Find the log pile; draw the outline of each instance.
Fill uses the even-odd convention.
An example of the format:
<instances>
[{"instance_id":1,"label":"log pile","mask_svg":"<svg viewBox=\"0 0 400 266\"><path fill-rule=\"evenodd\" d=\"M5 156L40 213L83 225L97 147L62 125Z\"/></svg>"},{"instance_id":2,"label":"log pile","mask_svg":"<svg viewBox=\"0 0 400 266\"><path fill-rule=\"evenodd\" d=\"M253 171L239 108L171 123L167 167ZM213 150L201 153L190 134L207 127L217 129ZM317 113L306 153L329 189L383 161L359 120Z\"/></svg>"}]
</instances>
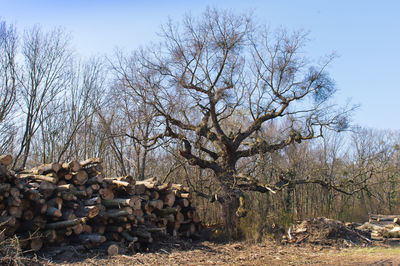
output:
<instances>
[{"instance_id":1,"label":"log pile","mask_svg":"<svg viewBox=\"0 0 400 266\"><path fill-rule=\"evenodd\" d=\"M374 240L393 242L400 242L400 215L388 215L370 214L369 221L356 228L358 229L367 232L371 234L371 239Z\"/></svg>"},{"instance_id":2,"label":"log pile","mask_svg":"<svg viewBox=\"0 0 400 266\"><path fill-rule=\"evenodd\" d=\"M104 177L100 158L93 158L78 162L44 164L34 168L15 173L6 169L12 162L12 158L8 155L0 156L0 241L15 234L21 236L21 244L23 249L39 250L44 246L59 246L67 249L72 245L87 248L96 246L103 247L112 255L120 252L121 248L136 250L149 245L158 238L166 235L191 237L196 234L201 226L199 217L190 202L190 189L179 184L159 184L155 178L139 181L134 180L131 176L117 177Z\"/></svg>"}]
</instances>

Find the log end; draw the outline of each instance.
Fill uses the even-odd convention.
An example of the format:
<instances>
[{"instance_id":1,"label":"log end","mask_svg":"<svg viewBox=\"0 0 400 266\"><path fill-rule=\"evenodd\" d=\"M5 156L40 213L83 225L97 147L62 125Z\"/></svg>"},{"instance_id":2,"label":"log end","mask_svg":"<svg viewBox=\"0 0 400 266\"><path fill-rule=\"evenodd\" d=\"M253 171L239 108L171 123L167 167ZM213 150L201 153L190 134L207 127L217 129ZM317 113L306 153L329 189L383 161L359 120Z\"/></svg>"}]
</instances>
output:
<instances>
[{"instance_id":1,"label":"log end","mask_svg":"<svg viewBox=\"0 0 400 266\"><path fill-rule=\"evenodd\" d=\"M110 256L114 256L119 254L119 246L115 244L113 244L109 246L107 250L108 255Z\"/></svg>"}]
</instances>

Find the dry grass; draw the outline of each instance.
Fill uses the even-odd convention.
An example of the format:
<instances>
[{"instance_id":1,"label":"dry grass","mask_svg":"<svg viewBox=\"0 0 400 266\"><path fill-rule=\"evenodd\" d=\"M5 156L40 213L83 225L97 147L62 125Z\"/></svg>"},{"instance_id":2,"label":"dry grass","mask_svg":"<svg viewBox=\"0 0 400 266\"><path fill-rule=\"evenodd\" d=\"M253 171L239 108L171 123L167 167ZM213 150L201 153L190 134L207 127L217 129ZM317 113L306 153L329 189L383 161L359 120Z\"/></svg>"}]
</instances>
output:
<instances>
[{"instance_id":1,"label":"dry grass","mask_svg":"<svg viewBox=\"0 0 400 266\"><path fill-rule=\"evenodd\" d=\"M54 265L58 264L69 265L182 265L400 265L400 247L381 246L360 248L360 247L345 248L311 245L280 245L273 241L266 241L261 243L241 242L219 243L206 241L196 242L178 240L166 242L159 246L157 250L153 252L121 255L109 257L103 253L90 251L86 253L62 253L52 257L45 253L40 255L41 261L35 257L26 257L20 248L20 240L15 237L0 242L0 265Z\"/></svg>"},{"instance_id":2,"label":"dry grass","mask_svg":"<svg viewBox=\"0 0 400 266\"><path fill-rule=\"evenodd\" d=\"M30 258L26 256L25 255L21 249L20 240L17 236L15 236L6 239L0 242L0 265L13 265L17 266L22 265L41 265L41 264L35 256ZM4 233L4 231L0 233L0 235Z\"/></svg>"},{"instance_id":3,"label":"dry grass","mask_svg":"<svg viewBox=\"0 0 400 266\"><path fill-rule=\"evenodd\" d=\"M162 248L155 252L120 255L109 257L100 254L79 258L75 257L74 261L69 260L67 256L63 258L54 258L53 263L81 265L193 265L372 265L398 265L400 262L400 247L350 248L339 249L335 247L323 247L314 245L302 246L287 245L283 246L271 241L256 244L245 242L241 242L227 243L223 244L204 241L206 242L188 243L177 243L174 248Z\"/></svg>"}]
</instances>

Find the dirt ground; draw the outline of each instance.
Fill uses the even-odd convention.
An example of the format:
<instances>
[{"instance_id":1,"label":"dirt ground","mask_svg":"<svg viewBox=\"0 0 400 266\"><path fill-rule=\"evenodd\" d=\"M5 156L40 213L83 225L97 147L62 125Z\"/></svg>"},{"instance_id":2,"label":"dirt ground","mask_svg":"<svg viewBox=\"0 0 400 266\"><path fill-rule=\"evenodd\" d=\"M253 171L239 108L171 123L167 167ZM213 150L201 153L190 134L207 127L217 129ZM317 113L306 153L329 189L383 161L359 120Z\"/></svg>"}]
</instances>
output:
<instances>
[{"instance_id":1,"label":"dirt ground","mask_svg":"<svg viewBox=\"0 0 400 266\"><path fill-rule=\"evenodd\" d=\"M37 258L44 264L79 265L190 265L400 265L400 247L392 247L386 246L342 248L334 247L325 247L313 245L302 246L288 245L279 245L272 241L254 244L246 242L240 242L224 244L205 241L206 242L187 242L182 241L174 243L169 243L162 246L155 252L138 253L129 255L121 255L110 257L97 253L87 254L83 255L78 252L64 255L58 258L42 257Z\"/></svg>"}]
</instances>

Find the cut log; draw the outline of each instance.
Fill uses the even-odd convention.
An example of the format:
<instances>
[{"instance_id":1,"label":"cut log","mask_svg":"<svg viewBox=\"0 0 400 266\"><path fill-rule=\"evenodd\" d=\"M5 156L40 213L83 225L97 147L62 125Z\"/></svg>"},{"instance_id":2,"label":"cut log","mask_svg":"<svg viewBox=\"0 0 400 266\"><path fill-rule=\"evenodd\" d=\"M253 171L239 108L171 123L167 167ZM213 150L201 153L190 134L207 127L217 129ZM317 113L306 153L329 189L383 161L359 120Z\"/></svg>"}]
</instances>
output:
<instances>
[{"instance_id":1,"label":"cut log","mask_svg":"<svg viewBox=\"0 0 400 266\"><path fill-rule=\"evenodd\" d=\"M106 226L104 225L96 225L94 226L92 231L95 233L102 235L106 232L105 231Z\"/></svg>"},{"instance_id":2,"label":"cut log","mask_svg":"<svg viewBox=\"0 0 400 266\"><path fill-rule=\"evenodd\" d=\"M79 170L78 172L74 173L73 178L73 182L78 185L84 185L88 179L88 175L86 171L84 170Z\"/></svg>"},{"instance_id":3,"label":"cut log","mask_svg":"<svg viewBox=\"0 0 400 266\"><path fill-rule=\"evenodd\" d=\"M134 235L135 234L140 238L145 239L147 240L151 238L151 233L146 229L148 228L138 228L134 231Z\"/></svg>"},{"instance_id":4,"label":"cut log","mask_svg":"<svg viewBox=\"0 0 400 266\"><path fill-rule=\"evenodd\" d=\"M185 221L184 220L184 216L181 212L177 212L175 217L176 221L181 222Z\"/></svg>"},{"instance_id":5,"label":"cut log","mask_svg":"<svg viewBox=\"0 0 400 266\"><path fill-rule=\"evenodd\" d=\"M75 235L78 235L82 233L83 231L83 225L80 223L72 227L72 229Z\"/></svg>"},{"instance_id":6,"label":"cut log","mask_svg":"<svg viewBox=\"0 0 400 266\"><path fill-rule=\"evenodd\" d=\"M51 229L57 229L69 227L76 225L80 223L86 223L87 219L88 218L78 218L76 219L71 220L56 222L52 223L48 223L46 226L46 228Z\"/></svg>"},{"instance_id":7,"label":"cut log","mask_svg":"<svg viewBox=\"0 0 400 266\"><path fill-rule=\"evenodd\" d=\"M99 210L98 206L79 206L75 212L74 212L77 217L87 217L90 219L94 218L95 217L99 214Z\"/></svg>"},{"instance_id":8,"label":"cut log","mask_svg":"<svg viewBox=\"0 0 400 266\"><path fill-rule=\"evenodd\" d=\"M114 256L119 254L119 246L116 244L111 244L107 249L107 254L110 256Z\"/></svg>"},{"instance_id":9,"label":"cut log","mask_svg":"<svg viewBox=\"0 0 400 266\"><path fill-rule=\"evenodd\" d=\"M15 198L19 198L21 193L20 192L18 188L14 187L12 187L11 189L10 187L9 193L11 196Z\"/></svg>"},{"instance_id":10,"label":"cut log","mask_svg":"<svg viewBox=\"0 0 400 266\"><path fill-rule=\"evenodd\" d=\"M34 238L30 240L30 246L31 250L38 251L42 248L43 244L43 241L39 238Z\"/></svg>"},{"instance_id":11,"label":"cut log","mask_svg":"<svg viewBox=\"0 0 400 266\"><path fill-rule=\"evenodd\" d=\"M24 210L23 213L22 218L25 220L32 220L34 218L34 214L33 210L31 210L27 209L29 210Z\"/></svg>"},{"instance_id":12,"label":"cut log","mask_svg":"<svg viewBox=\"0 0 400 266\"><path fill-rule=\"evenodd\" d=\"M44 175L34 174L20 174L16 177L26 179L30 178L31 179L35 179L37 180L49 182L54 184L57 183L58 179L59 178Z\"/></svg>"},{"instance_id":13,"label":"cut log","mask_svg":"<svg viewBox=\"0 0 400 266\"><path fill-rule=\"evenodd\" d=\"M136 184L135 187L135 191L137 195L139 195L144 194L146 190L146 186L142 184Z\"/></svg>"},{"instance_id":14,"label":"cut log","mask_svg":"<svg viewBox=\"0 0 400 266\"><path fill-rule=\"evenodd\" d=\"M52 229L47 230L43 231L43 238L46 240L44 241L50 242L54 242L57 236L56 230Z\"/></svg>"},{"instance_id":15,"label":"cut log","mask_svg":"<svg viewBox=\"0 0 400 266\"><path fill-rule=\"evenodd\" d=\"M169 183L165 183L161 185L158 185L156 188L156 190L161 192L166 190L170 188L171 187L171 183L167 182Z\"/></svg>"},{"instance_id":16,"label":"cut log","mask_svg":"<svg viewBox=\"0 0 400 266\"><path fill-rule=\"evenodd\" d=\"M160 197L160 195L156 190L152 190L151 193L150 197L154 200L158 200Z\"/></svg>"},{"instance_id":17,"label":"cut log","mask_svg":"<svg viewBox=\"0 0 400 266\"><path fill-rule=\"evenodd\" d=\"M112 189L111 188L107 188L105 189L101 189L100 188L99 193L102 198L102 199L106 200L110 200L114 199L114 194Z\"/></svg>"},{"instance_id":18,"label":"cut log","mask_svg":"<svg viewBox=\"0 0 400 266\"><path fill-rule=\"evenodd\" d=\"M78 172L81 168L81 166L79 162L77 161L69 161L71 162L62 164L62 167L67 170L71 172Z\"/></svg>"},{"instance_id":19,"label":"cut log","mask_svg":"<svg viewBox=\"0 0 400 266\"><path fill-rule=\"evenodd\" d=\"M80 165L83 167L87 167L91 165L98 164L100 164L104 161L100 158L90 158L80 162Z\"/></svg>"},{"instance_id":20,"label":"cut log","mask_svg":"<svg viewBox=\"0 0 400 266\"><path fill-rule=\"evenodd\" d=\"M16 220L15 216L0 216L0 226L8 225L9 226L14 226L16 224Z\"/></svg>"},{"instance_id":21,"label":"cut log","mask_svg":"<svg viewBox=\"0 0 400 266\"><path fill-rule=\"evenodd\" d=\"M384 237L389 238L400 238L400 227L398 226L397 226L392 229L388 231L385 231L383 234Z\"/></svg>"},{"instance_id":22,"label":"cut log","mask_svg":"<svg viewBox=\"0 0 400 266\"><path fill-rule=\"evenodd\" d=\"M117 232L119 233L123 231L125 229L121 226L111 225L107 226L106 227L106 231L111 232Z\"/></svg>"},{"instance_id":23,"label":"cut log","mask_svg":"<svg viewBox=\"0 0 400 266\"><path fill-rule=\"evenodd\" d=\"M41 181L39 188L40 193L42 194L44 198L47 198L53 194L56 188L56 185L50 182L46 181L42 182Z\"/></svg>"},{"instance_id":24,"label":"cut log","mask_svg":"<svg viewBox=\"0 0 400 266\"><path fill-rule=\"evenodd\" d=\"M40 199L40 194L38 190L36 189L29 188L29 189L27 188L23 193L25 197L26 198L30 200L31 201L35 201L39 199Z\"/></svg>"},{"instance_id":25,"label":"cut log","mask_svg":"<svg viewBox=\"0 0 400 266\"><path fill-rule=\"evenodd\" d=\"M73 174L72 173L68 173L64 175L64 179L68 181L72 179L73 178Z\"/></svg>"},{"instance_id":26,"label":"cut log","mask_svg":"<svg viewBox=\"0 0 400 266\"><path fill-rule=\"evenodd\" d=\"M99 184L91 184L91 186L90 186L92 190L93 191L97 191L101 188Z\"/></svg>"},{"instance_id":27,"label":"cut log","mask_svg":"<svg viewBox=\"0 0 400 266\"><path fill-rule=\"evenodd\" d=\"M163 200L165 205L169 207L173 207L175 202L175 200L176 198L174 193L172 192L165 194L164 198Z\"/></svg>"},{"instance_id":28,"label":"cut log","mask_svg":"<svg viewBox=\"0 0 400 266\"><path fill-rule=\"evenodd\" d=\"M13 197L8 197L7 200L8 206L11 206L20 207L20 205L22 210L22 201L18 196L17 198Z\"/></svg>"},{"instance_id":29,"label":"cut log","mask_svg":"<svg viewBox=\"0 0 400 266\"><path fill-rule=\"evenodd\" d=\"M74 185L72 184L65 184L63 185L59 185L56 187L56 191L58 192L71 191L75 189Z\"/></svg>"},{"instance_id":30,"label":"cut log","mask_svg":"<svg viewBox=\"0 0 400 266\"><path fill-rule=\"evenodd\" d=\"M106 237L105 236L93 233L83 233L78 236L79 241L82 243L86 243L90 242L91 243L98 244L102 243L106 241Z\"/></svg>"},{"instance_id":31,"label":"cut log","mask_svg":"<svg viewBox=\"0 0 400 266\"><path fill-rule=\"evenodd\" d=\"M62 213L61 219L64 220L72 220L77 218L74 212L74 210L69 209L67 210L63 210Z\"/></svg>"},{"instance_id":32,"label":"cut log","mask_svg":"<svg viewBox=\"0 0 400 266\"><path fill-rule=\"evenodd\" d=\"M61 211L57 208L51 206L47 206L46 215L54 217L61 217L62 215Z\"/></svg>"},{"instance_id":33,"label":"cut log","mask_svg":"<svg viewBox=\"0 0 400 266\"><path fill-rule=\"evenodd\" d=\"M158 185L157 182L155 178L152 178L148 179L140 181L136 181L136 185L143 185L148 189L155 189L157 186Z\"/></svg>"},{"instance_id":34,"label":"cut log","mask_svg":"<svg viewBox=\"0 0 400 266\"><path fill-rule=\"evenodd\" d=\"M162 216L166 216L170 214L174 214L180 211L181 209L181 207L179 206L174 206L176 207L169 208L165 208L158 211Z\"/></svg>"},{"instance_id":35,"label":"cut log","mask_svg":"<svg viewBox=\"0 0 400 266\"><path fill-rule=\"evenodd\" d=\"M92 196L94 191L93 190L91 186L90 186L86 188L86 193L87 197L91 197Z\"/></svg>"},{"instance_id":36,"label":"cut log","mask_svg":"<svg viewBox=\"0 0 400 266\"><path fill-rule=\"evenodd\" d=\"M117 186L128 187L132 186L131 183L125 181L113 180L112 179L111 183Z\"/></svg>"},{"instance_id":37,"label":"cut log","mask_svg":"<svg viewBox=\"0 0 400 266\"><path fill-rule=\"evenodd\" d=\"M13 161L13 159L11 155L0 155L0 164L5 166L9 166Z\"/></svg>"},{"instance_id":38,"label":"cut log","mask_svg":"<svg viewBox=\"0 0 400 266\"><path fill-rule=\"evenodd\" d=\"M177 201L177 205L178 203L181 207L185 208L189 207L190 202L188 201L190 200L186 199L182 198L183 199L178 199Z\"/></svg>"},{"instance_id":39,"label":"cut log","mask_svg":"<svg viewBox=\"0 0 400 266\"><path fill-rule=\"evenodd\" d=\"M106 211L106 217L110 218L122 216L127 216L133 213L132 209L128 207L124 207L126 208L118 209L113 209Z\"/></svg>"},{"instance_id":40,"label":"cut log","mask_svg":"<svg viewBox=\"0 0 400 266\"><path fill-rule=\"evenodd\" d=\"M132 206L131 206L134 211L137 210L141 210L141 203L142 199L141 198L137 196L133 196L131 199L131 202L133 202Z\"/></svg>"},{"instance_id":41,"label":"cut log","mask_svg":"<svg viewBox=\"0 0 400 266\"><path fill-rule=\"evenodd\" d=\"M143 210L140 208L141 209L137 209L133 210L132 214L136 217L139 218L137 217L142 217L144 214Z\"/></svg>"},{"instance_id":42,"label":"cut log","mask_svg":"<svg viewBox=\"0 0 400 266\"><path fill-rule=\"evenodd\" d=\"M154 209L157 210L161 210L163 208L164 202L161 200L152 200L150 201L149 202L149 206Z\"/></svg>"},{"instance_id":43,"label":"cut log","mask_svg":"<svg viewBox=\"0 0 400 266\"><path fill-rule=\"evenodd\" d=\"M127 216L120 216L112 218L108 221L111 223L115 223L113 222L120 223L127 223L129 220Z\"/></svg>"},{"instance_id":44,"label":"cut log","mask_svg":"<svg viewBox=\"0 0 400 266\"><path fill-rule=\"evenodd\" d=\"M186 199L190 199L191 198L190 193L181 193L180 196L181 198Z\"/></svg>"},{"instance_id":45,"label":"cut log","mask_svg":"<svg viewBox=\"0 0 400 266\"><path fill-rule=\"evenodd\" d=\"M171 188L175 190L183 191L183 185L181 184L171 184Z\"/></svg>"},{"instance_id":46,"label":"cut log","mask_svg":"<svg viewBox=\"0 0 400 266\"><path fill-rule=\"evenodd\" d=\"M96 205L101 203L102 201L100 197L99 196L95 196L97 197L94 197L90 199L85 200L84 203L86 205Z\"/></svg>"},{"instance_id":47,"label":"cut log","mask_svg":"<svg viewBox=\"0 0 400 266\"><path fill-rule=\"evenodd\" d=\"M7 192L11 189L11 185L7 183L3 184L0 184L0 194L3 194Z\"/></svg>"},{"instance_id":48,"label":"cut log","mask_svg":"<svg viewBox=\"0 0 400 266\"><path fill-rule=\"evenodd\" d=\"M69 245L67 246L49 247L46 248L46 254L47 252L50 256L55 257L61 254L66 253L76 254L83 253L86 249L84 245Z\"/></svg>"},{"instance_id":49,"label":"cut log","mask_svg":"<svg viewBox=\"0 0 400 266\"><path fill-rule=\"evenodd\" d=\"M393 220L395 218L400 218L400 215L387 215L375 214L371 214L369 215L370 219L376 220L381 219L389 219Z\"/></svg>"},{"instance_id":50,"label":"cut log","mask_svg":"<svg viewBox=\"0 0 400 266\"><path fill-rule=\"evenodd\" d=\"M22 213L23 211L21 207L16 206L13 206L9 207L8 211L10 215L16 217L16 218L20 218L22 217Z\"/></svg>"},{"instance_id":51,"label":"cut log","mask_svg":"<svg viewBox=\"0 0 400 266\"><path fill-rule=\"evenodd\" d=\"M121 234L126 240L130 242L134 242L138 241L138 237L135 237L131 235L128 231L122 231Z\"/></svg>"},{"instance_id":52,"label":"cut log","mask_svg":"<svg viewBox=\"0 0 400 266\"><path fill-rule=\"evenodd\" d=\"M5 166L1 164L0 165L0 182L3 179L8 178L8 170L7 166Z\"/></svg>"},{"instance_id":53,"label":"cut log","mask_svg":"<svg viewBox=\"0 0 400 266\"><path fill-rule=\"evenodd\" d=\"M115 199L107 200L104 199L101 201L104 206L109 207L118 207L118 208L122 206L134 207L136 203L136 199L134 197L133 199L129 198L125 199L121 198L113 198Z\"/></svg>"},{"instance_id":54,"label":"cut log","mask_svg":"<svg viewBox=\"0 0 400 266\"><path fill-rule=\"evenodd\" d=\"M53 163L49 164L44 164L34 168L27 170L24 171L24 172L33 174L34 175L45 175L52 172L57 173L62 167L62 165L58 163Z\"/></svg>"},{"instance_id":55,"label":"cut log","mask_svg":"<svg viewBox=\"0 0 400 266\"><path fill-rule=\"evenodd\" d=\"M83 224L83 231L88 233L92 233L93 231L93 230L92 226L85 224Z\"/></svg>"},{"instance_id":56,"label":"cut log","mask_svg":"<svg viewBox=\"0 0 400 266\"><path fill-rule=\"evenodd\" d=\"M79 206L80 205L76 202L70 201L65 201L67 202L63 202L65 203L63 204L65 208L73 209L76 210Z\"/></svg>"},{"instance_id":57,"label":"cut log","mask_svg":"<svg viewBox=\"0 0 400 266\"><path fill-rule=\"evenodd\" d=\"M63 200L68 201L75 201L77 200L77 196L75 196L73 192L61 192L59 195Z\"/></svg>"},{"instance_id":58,"label":"cut log","mask_svg":"<svg viewBox=\"0 0 400 266\"><path fill-rule=\"evenodd\" d=\"M102 174L98 174L94 176L92 176L88 179L87 184L91 185L94 184L99 184L103 183L104 179L104 176Z\"/></svg>"},{"instance_id":59,"label":"cut log","mask_svg":"<svg viewBox=\"0 0 400 266\"><path fill-rule=\"evenodd\" d=\"M53 207L57 208L57 209L61 210L63 201L62 198L58 197L55 198L51 199L50 198L47 202L47 205Z\"/></svg>"},{"instance_id":60,"label":"cut log","mask_svg":"<svg viewBox=\"0 0 400 266\"><path fill-rule=\"evenodd\" d=\"M91 177L92 176L93 176L103 172L103 166L100 164L96 164L86 167L85 168L85 169Z\"/></svg>"}]
</instances>

